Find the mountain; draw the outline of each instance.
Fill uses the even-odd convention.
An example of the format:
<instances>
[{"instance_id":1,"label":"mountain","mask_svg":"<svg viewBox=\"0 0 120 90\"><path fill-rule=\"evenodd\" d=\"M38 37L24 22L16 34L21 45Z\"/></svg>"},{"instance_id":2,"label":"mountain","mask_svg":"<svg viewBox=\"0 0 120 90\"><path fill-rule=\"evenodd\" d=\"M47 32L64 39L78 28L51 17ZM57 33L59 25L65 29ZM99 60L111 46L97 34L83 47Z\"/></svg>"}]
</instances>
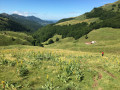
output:
<instances>
[{"instance_id":1,"label":"mountain","mask_svg":"<svg viewBox=\"0 0 120 90\"><path fill-rule=\"evenodd\" d=\"M89 12L84 13L84 14L77 17L70 18L64 19L61 20L54 24L48 25L44 27L39 29L35 34L34 32L34 38L36 38L39 42L43 42L54 36L55 34L62 35L62 38L69 37L73 37L74 39L78 39L83 36L86 35L86 37L88 33L95 29L103 28L107 27L116 28L120 28L120 1L117 1L117 2L109 4L99 7L95 8Z\"/></svg>"},{"instance_id":2,"label":"mountain","mask_svg":"<svg viewBox=\"0 0 120 90\"><path fill-rule=\"evenodd\" d=\"M31 32L30 29L28 29L22 25L8 18L2 17L0 15L0 31L9 31L22 32ZM6 15L7 17L7 14Z\"/></svg>"},{"instance_id":3,"label":"mountain","mask_svg":"<svg viewBox=\"0 0 120 90\"><path fill-rule=\"evenodd\" d=\"M49 21L45 21L38 18L34 16L29 16L27 17L15 14L9 15L5 13L1 13L3 14L0 14L0 16L8 18L18 23L19 23L29 29L34 32L35 31L42 27L42 26L46 26L45 25L53 23L54 22Z\"/></svg>"},{"instance_id":4,"label":"mountain","mask_svg":"<svg viewBox=\"0 0 120 90\"><path fill-rule=\"evenodd\" d=\"M17 19L19 18L22 19L27 20L38 23L43 26L47 25L48 24L52 24L54 22L50 21L46 21L41 19L34 16L28 16L24 17L26 16L21 16L16 14L12 14L11 16Z\"/></svg>"},{"instance_id":5,"label":"mountain","mask_svg":"<svg viewBox=\"0 0 120 90\"><path fill-rule=\"evenodd\" d=\"M87 18L86 13L85 14L75 17L71 20L71 18L67 18L67 20L63 22L57 21L60 23L56 23L56 25L62 25L60 26L65 25L73 24L71 25L76 24L83 22L92 23L90 22L95 22L95 21L99 22L101 20L97 17L98 18L95 17ZM117 1L113 3L109 3L102 6L97 8L101 8L106 11L120 12L120 0ZM90 12L94 12L95 7L94 9ZM90 13L89 11L88 13ZM96 12L96 11L95 10L95 12Z\"/></svg>"},{"instance_id":6,"label":"mountain","mask_svg":"<svg viewBox=\"0 0 120 90\"><path fill-rule=\"evenodd\" d=\"M29 16L25 18L31 21L37 22L42 25L45 26L45 25L55 23L52 21L46 21L38 18L34 16Z\"/></svg>"},{"instance_id":7,"label":"mountain","mask_svg":"<svg viewBox=\"0 0 120 90\"><path fill-rule=\"evenodd\" d=\"M32 30L28 29L19 23L18 23L14 21L9 18L7 18L0 16L0 46L15 45L21 44L22 45L32 45L33 41L34 40L32 36L27 33L30 33L31 31ZM8 14L4 14L4 16L8 16Z\"/></svg>"}]
</instances>

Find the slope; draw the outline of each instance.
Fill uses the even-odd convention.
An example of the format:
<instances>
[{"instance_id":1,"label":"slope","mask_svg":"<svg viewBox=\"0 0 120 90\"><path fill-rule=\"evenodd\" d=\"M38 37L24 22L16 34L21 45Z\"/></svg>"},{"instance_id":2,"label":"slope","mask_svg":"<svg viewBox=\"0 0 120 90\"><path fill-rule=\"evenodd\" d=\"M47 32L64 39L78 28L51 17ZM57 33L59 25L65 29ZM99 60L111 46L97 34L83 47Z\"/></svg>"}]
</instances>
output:
<instances>
[{"instance_id":1,"label":"slope","mask_svg":"<svg viewBox=\"0 0 120 90\"><path fill-rule=\"evenodd\" d=\"M0 14L1 17L8 18L18 23L19 23L25 27L29 29L33 32L37 30L43 26L45 26L45 25L53 23L52 21L45 21L38 18L34 16L29 16L27 17L15 14L9 15L5 13L1 13L3 14Z\"/></svg>"},{"instance_id":2,"label":"slope","mask_svg":"<svg viewBox=\"0 0 120 90\"><path fill-rule=\"evenodd\" d=\"M116 11L112 10L114 9L108 10L104 8L106 7L102 8L104 7L97 7L99 8L95 8L90 12L88 12L80 16L72 18L63 19L59 21L57 22L59 23L49 25L49 26L44 27L38 30L36 34L34 35L36 39L40 42L43 42L54 36L56 34L62 35L62 38L68 37L72 37L76 39L78 39L84 35L88 34L91 31L95 29L103 28L105 27L120 28L120 12ZM120 2L119 0L116 5L117 5L117 9L118 7L119 9L118 4L119 6L118 2ZM116 2L111 5L113 6Z\"/></svg>"},{"instance_id":3,"label":"slope","mask_svg":"<svg viewBox=\"0 0 120 90\"><path fill-rule=\"evenodd\" d=\"M108 28L99 28L101 29L94 30L90 32L87 36L88 36L88 39L85 39L85 36L81 37L81 38L77 40L73 39L75 38L69 37L62 39L60 39L60 41L54 43L49 45L45 45L46 48L51 48L64 49L75 50L89 52L101 52L103 51L107 53L112 53L119 54L120 52L120 29ZM96 41L96 43L94 44L87 45L84 43L88 42L91 42L92 41ZM52 37L51 39L53 39Z\"/></svg>"},{"instance_id":4,"label":"slope","mask_svg":"<svg viewBox=\"0 0 120 90\"><path fill-rule=\"evenodd\" d=\"M8 18L2 17L0 15L0 31L13 31L26 32L30 32L30 30L18 23Z\"/></svg>"},{"instance_id":5,"label":"slope","mask_svg":"<svg viewBox=\"0 0 120 90\"><path fill-rule=\"evenodd\" d=\"M86 16L86 12L85 14L75 17L71 20L71 18L68 18L67 21L65 21L61 22L57 21L60 22L55 25L63 25L76 24L83 22L91 23L92 22L100 22L100 19L96 18L97 17L92 17L88 19L88 16ZM120 12L120 0L119 0L116 2L107 4L103 6L97 8L103 8L104 10L116 12ZM89 13L94 12L94 8L93 10L90 10L92 11L87 13ZM69 21L69 19L70 19L70 20ZM90 19L90 20L89 21L89 19Z\"/></svg>"},{"instance_id":6,"label":"slope","mask_svg":"<svg viewBox=\"0 0 120 90\"><path fill-rule=\"evenodd\" d=\"M26 45L32 45L33 40L32 36L28 35L24 33L19 32L7 31L0 31L0 46L14 45L19 45L17 44Z\"/></svg>"},{"instance_id":7,"label":"slope","mask_svg":"<svg viewBox=\"0 0 120 90\"><path fill-rule=\"evenodd\" d=\"M100 53L91 53L78 51L74 51L57 49L49 49L38 47L18 45L13 45L15 46L4 46L0 47L0 79L1 83L0 88L1 90L4 88L5 90L9 89L10 90L57 90L106 90L120 90L120 56L118 55L105 53L105 56L102 57Z\"/></svg>"}]
</instances>

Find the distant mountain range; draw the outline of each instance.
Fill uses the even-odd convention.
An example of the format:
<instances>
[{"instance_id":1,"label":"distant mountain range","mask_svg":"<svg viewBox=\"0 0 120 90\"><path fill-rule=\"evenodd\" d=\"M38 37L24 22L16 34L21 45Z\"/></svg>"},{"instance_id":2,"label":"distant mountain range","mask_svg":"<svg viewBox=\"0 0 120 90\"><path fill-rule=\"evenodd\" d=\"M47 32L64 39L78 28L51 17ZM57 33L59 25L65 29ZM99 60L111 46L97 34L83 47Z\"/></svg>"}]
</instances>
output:
<instances>
[{"instance_id":1,"label":"distant mountain range","mask_svg":"<svg viewBox=\"0 0 120 90\"><path fill-rule=\"evenodd\" d=\"M42 27L42 26L46 26L44 25L55 23L51 21L46 21L41 19L34 16L27 16L27 17L15 14L10 15L5 13L1 13L3 14L0 14L0 17L8 18L11 19L11 20L16 22L19 23L24 26L28 29L29 29L34 32L35 31Z\"/></svg>"},{"instance_id":2,"label":"distant mountain range","mask_svg":"<svg viewBox=\"0 0 120 90\"><path fill-rule=\"evenodd\" d=\"M31 21L36 22L43 26L45 26L45 25L53 23L52 21L46 21L41 19L34 16L26 16L28 17L17 15L19 14L12 14L11 16L17 19L20 18L22 19Z\"/></svg>"}]
</instances>

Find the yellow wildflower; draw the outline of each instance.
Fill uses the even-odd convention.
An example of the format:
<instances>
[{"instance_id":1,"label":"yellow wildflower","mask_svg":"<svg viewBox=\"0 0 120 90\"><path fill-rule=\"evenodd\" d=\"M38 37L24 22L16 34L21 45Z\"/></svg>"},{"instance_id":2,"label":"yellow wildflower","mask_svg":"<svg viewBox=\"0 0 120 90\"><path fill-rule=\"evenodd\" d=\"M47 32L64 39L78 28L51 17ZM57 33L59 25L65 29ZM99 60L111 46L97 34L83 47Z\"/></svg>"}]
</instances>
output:
<instances>
[{"instance_id":1,"label":"yellow wildflower","mask_svg":"<svg viewBox=\"0 0 120 90\"><path fill-rule=\"evenodd\" d=\"M2 84L6 83L4 82L6 81L1 81Z\"/></svg>"},{"instance_id":2,"label":"yellow wildflower","mask_svg":"<svg viewBox=\"0 0 120 90\"><path fill-rule=\"evenodd\" d=\"M21 61L21 65L23 63L22 59Z\"/></svg>"}]
</instances>

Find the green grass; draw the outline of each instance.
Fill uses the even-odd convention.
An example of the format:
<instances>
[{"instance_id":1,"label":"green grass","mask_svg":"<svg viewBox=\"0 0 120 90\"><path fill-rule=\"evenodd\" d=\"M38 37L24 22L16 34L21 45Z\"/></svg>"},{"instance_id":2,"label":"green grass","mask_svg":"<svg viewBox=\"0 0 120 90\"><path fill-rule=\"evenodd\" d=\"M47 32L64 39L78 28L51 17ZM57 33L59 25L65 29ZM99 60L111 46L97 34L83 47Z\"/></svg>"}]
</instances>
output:
<instances>
[{"instance_id":1,"label":"green grass","mask_svg":"<svg viewBox=\"0 0 120 90\"><path fill-rule=\"evenodd\" d=\"M4 84L6 90L15 90L13 89L22 90L54 90L81 90L91 90L95 89L96 90L100 89L109 90L107 89L114 90L119 90L120 88L120 75L119 77L120 71L120 66L119 68L120 62L120 56L117 55L107 54L103 57L102 58L101 53L91 53L87 52L75 51L56 49L48 49L39 47L16 45L14 46L1 46L0 49L0 82L6 82L0 84L0 89L2 89ZM26 74L24 73L27 72Z\"/></svg>"},{"instance_id":2,"label":"green grass","mask_svg":"<svg viewBox=\"0 0 120 90\"><path fill-rule=\"evenodd\" d=\"M120 4L120 1L119 0L113 3L110 3L103 6L102 7L103 9L108 10L112 10L112 8L114 8L113 12L114 10L116 13L116 11L120 12L120 9L118 8L118 4ZM113 5L117 5L115 6L113 7Z\"/></svg>"},{"instance_id":3,"label":"green grass","mask_svg":"<svg viewBox=\"0 0 120 90\"><path fill-rule=\"evenodd\" d=\"M2 89L4 85L6 90L15 90L13 89L20 90L73 90L119 90L120 88L120 55L119 57L120 49L120 29L106 28L103 28L91 31L88 35L88 39L85 39L85 36L77 40L71 37L64 38L64 39L59 35L55 35L55 36L51 38L55 41L57 37L60 39L59 41L49 45L45 45L45 48L35 46L17 45L4 46L0 46L0 89ZM96 43L94 44L88 45L84 44L91 41L96 41ZM18 35L20 36L19 37L23 38L24 34L22 33ZM105 53L103 57L101 55L102 50ZM14 36L15 33L10 34L10 32L9 31L9 35ZM43 43L44 44L48 43L47 42L47 41Z\"/></svg>"},{"instance_id":4,"label":"green grass","mask_svg":"<svg viewBox=\"0 0 120 90\"><path fill-rule=\"evenodd\" d=\"M19 32L7 31L0 31L0 46L11 45L23 44L24 45L31 45L31 43L33 40L32 36L28 35L24 33Z\"/></svg>"},{"instance_id":5,"label":"green grass","mask_svg":"<svg viewBox=\"0 0 120 90\"><path fill-rule=\"evenodd\" d=\"M74 40L74 38L70 37L65 38L60 40L59 42L55 42L54 44L44 46L47 48L65 49L81 51L90 52L101 52L103 51L107 53L119 54L120 52L120 29L106 28L102 28L100 29L94 30L89 33L88 35L88 39L85 39L85 36L84 36L77 40ZM84 43L89 42L91 41L96 41L96 43L95 44L87 45Z\"/></svg>"},{"instance_id":6,"label":"green grass","mask_svg":"<svg viewBox=\"0 0 120 90\"><path fill-rule=\"evenodd\" d=\"M99 18L95 18L85 19L82 20L81 18L80 20L76 18L76 19L71 20L59 23L55 24L57 25L64 26L62 25L67 25L71 24L72 25L84 22L87 22L89 24L92 22L96 22L100 21Z\"/></svg>"}]
</instances>

